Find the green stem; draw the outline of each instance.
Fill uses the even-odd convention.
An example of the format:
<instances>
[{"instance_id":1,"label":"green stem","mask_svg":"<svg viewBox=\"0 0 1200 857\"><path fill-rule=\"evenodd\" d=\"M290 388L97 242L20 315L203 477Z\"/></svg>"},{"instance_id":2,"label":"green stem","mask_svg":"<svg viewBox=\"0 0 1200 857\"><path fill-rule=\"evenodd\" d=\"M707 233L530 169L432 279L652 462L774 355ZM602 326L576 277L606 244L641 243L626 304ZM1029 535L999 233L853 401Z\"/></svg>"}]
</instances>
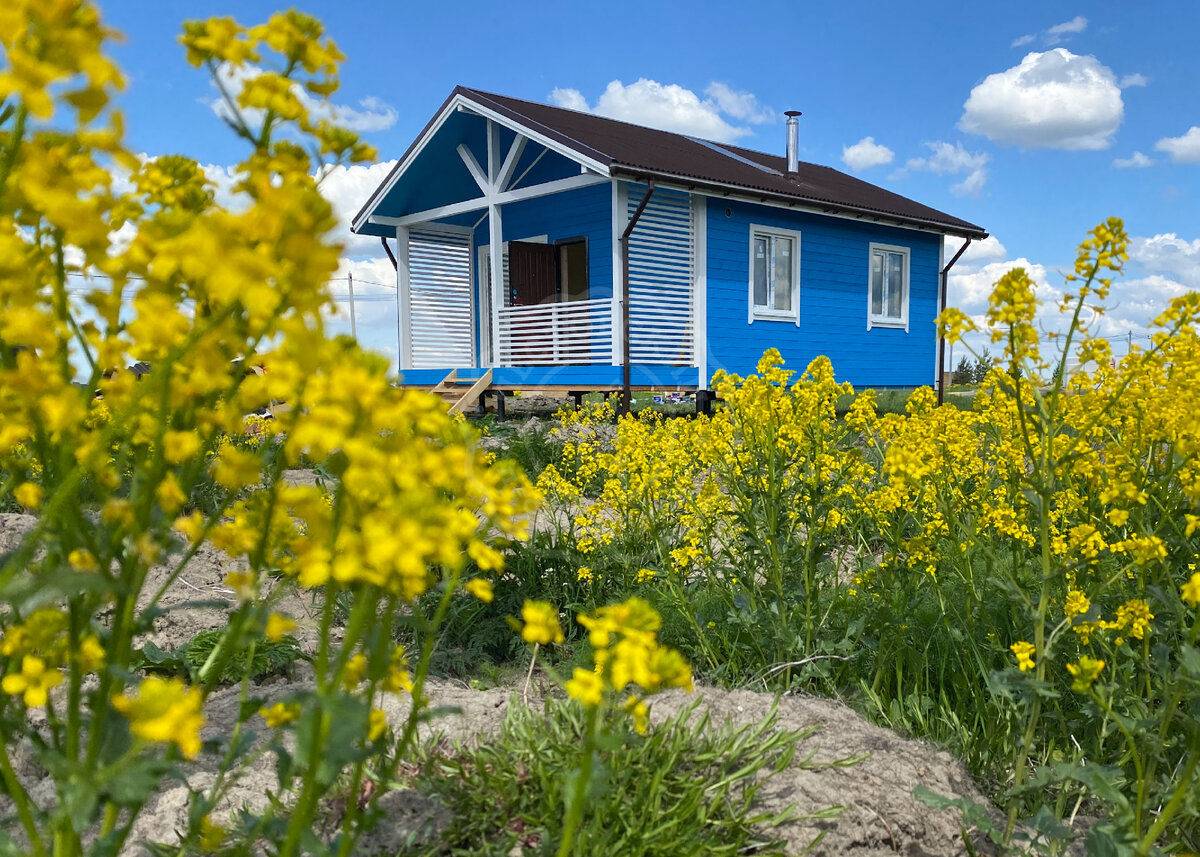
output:
<instances>
[{"instance_id":1,"label":"green stem","mask_svg":"<svg viewBox=\"0 0 1200 857\"><path fill-rule=\"evenodd\" d=\"M587 710L581 764L567 810L562 837L557 853L557 857L567 857L570 853L582 815L588 787L592 773L595 748L595 734L599 710L599 706L588 706Z\"/></svg>"},{"instance_id":2,"label":"green stem","mask_svg":"<svg viewBox=\"0 0 1200 857\"><path fill-rule=\"evenodd\" d=\"M8 752L9 742L6 737L4 748L0 748L0 776L3 780L7 792L15 804L22 825L28 837L35 854L41 857L46 857L45 849L39 836L38 831L32 812L29 797L23 786L19 781L12 767Z\"/></svg>"}]
</instances>

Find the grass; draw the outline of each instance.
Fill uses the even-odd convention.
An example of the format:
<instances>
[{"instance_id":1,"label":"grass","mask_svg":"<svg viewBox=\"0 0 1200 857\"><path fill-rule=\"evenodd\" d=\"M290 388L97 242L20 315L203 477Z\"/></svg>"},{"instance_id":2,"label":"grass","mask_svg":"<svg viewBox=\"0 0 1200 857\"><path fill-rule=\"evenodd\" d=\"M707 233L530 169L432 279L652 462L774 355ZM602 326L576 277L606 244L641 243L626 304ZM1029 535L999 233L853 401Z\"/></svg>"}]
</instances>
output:
<instances>
[{"instance_id":1,"label":"grass","mask_svg":"<svg viewBox=\"0 0 1200 857\"><path fill-rule=\"evenodd\" d=\"M589 789L589 806L571 853L584 857L703 854L725 857L748 853L767 855L783 853L764 830L794 815L791 807L765 813L756 802L769 777L791 764L816 767L809 761L794 762L798 746L814 732L779 730L774 711L753 727L716 726L692 704L642 736L628 731L627 719L614 714L606 729L610 737L598 750ZM498 735L475 746L426 750L411 786L445 804L454 818L435 846L424 846L419 853L437 855L465 854L502 856L512 853L538 853L558 838L565 798L576 780L585 715L578 705L552 698L541 712L512 705Z\"/></svg>"}]
</instances>

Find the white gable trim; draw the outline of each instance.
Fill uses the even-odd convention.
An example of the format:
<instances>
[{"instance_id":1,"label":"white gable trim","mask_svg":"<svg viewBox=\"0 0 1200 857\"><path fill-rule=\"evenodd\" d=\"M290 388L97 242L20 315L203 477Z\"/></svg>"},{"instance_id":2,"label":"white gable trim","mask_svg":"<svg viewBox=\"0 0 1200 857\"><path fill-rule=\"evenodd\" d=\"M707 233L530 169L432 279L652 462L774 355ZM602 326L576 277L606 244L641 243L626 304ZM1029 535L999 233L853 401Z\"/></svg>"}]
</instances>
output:
<instances>
[{"instance_id":1,"label":"white gable trim","mask_svg":"<svg viewBox=\"0 0 1200 857\"><path fill-rule=\"evenodd\" d=\"M429 126L398 166L372 197L369 204L354 220L351 230L356 232L369 222L384 222L374 220L373 212L430 142L454 112L461 110L489 119L577 163L591 171L605 177L609 175L608 166L581 154L575 150L488 108L460 93L452 98Z\"/></svg>"},{"instance_id":2,"label":"white gable trim","mask_svg":"<svg viewBox=\"0 0 1200 857\"><path fill-rule=\"evenodd\" d=\"M483 196L472 199L398 217L371 215L368 219L369 223L391 226L401 226L412 225L468 212L486 209L492 205L500 205L608 182L607 178L588 173L556 180L541 184Z\"/></svg>"}]
</instances>

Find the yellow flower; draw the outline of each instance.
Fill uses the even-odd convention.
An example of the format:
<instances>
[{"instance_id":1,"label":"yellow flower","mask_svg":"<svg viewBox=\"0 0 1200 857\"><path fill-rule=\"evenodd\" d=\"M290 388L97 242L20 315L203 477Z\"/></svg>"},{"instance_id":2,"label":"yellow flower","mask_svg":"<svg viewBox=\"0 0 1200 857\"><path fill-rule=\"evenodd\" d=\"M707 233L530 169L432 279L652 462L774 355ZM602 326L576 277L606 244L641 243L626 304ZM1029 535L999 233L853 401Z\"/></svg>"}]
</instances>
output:
<instances>
[{"instance_id":1,"label":"yellow flower","mask_svg":"<svg viewBox=\"0 0 1200 857\"><path fill-rule=\"evenodd\" d=\"M582 582L591 583L593 579L593 574L590 567L584 566L577 569L577 581Z\"/></svg>"},{"instance_id":2,"label":"yellow flower","mask_svg":"<svg viewBox=\"0 0 1200 857\"><path fill-rule=\"evenodd\" d=\"M257 596L256 577L252 571L233 571L226 574L224 580L225 586L234 591L240 601L253 600Z\"/></svg>"},{"instance_id":3,"label":"yellow flower","mask_svg":"<svg viewBox=\"0 0 1200 857\"><path fill-rule=\"evenodd\" d=\"M1147 602L1141 599L1131 599L1117 609L1116 616L1116 627L1123 630L1127 625L1131 626L1129 633L1135 639L1143 639L1146 632L1150 626L1150 622L1154 617L1149 608Z\"/></svg>"},{"instance_id":4,"label":"yellow flower","mask_svg":"<svg viewBox=\"0 0 1200 857\"><path fill-rule=\"evenodd\" d=\"M300 715L300 707L298 703L289 703L279 702L269 707L260 708L259 713L264 719L268 728L276 728L298 719Z\"/></svg>"},{"instance_id":5,"label":"yellow flower","mask_svg":"<svg viewBox=\"0 0 1200 857\"><path fill-rule=\"evenodd\" d=\"M637 573L636 582L640 584L648 581L652 579L656 576L656 571L652 569L642 568Z\"/></svg>"},{"instance_id":6,"label":"yellow flower","mask_svg":"<svg viewBox=\"0 0 1200 857\"><path fill-rule=\"evenodd\" d=\"M646 734L648 723L648 707L643 700L635 696L631 696L626 699L622 705L622 710L633 717L635 731L642 735Z\"/></svg>"},{"instance_id":7,"label":"yellow flower","mask_svg":"<svg viewBox=\"0 0 1200 857\"><path fill-rule=\"evenodd\" d=\"M89 572L97 570L99 566L96 559L89 550L78 548L71 551L68 557L68 562L75 570Z\"/></svg>"},{"instance_id":8,"label":"yellow flower","mask_svg":"<svg viewBox=\"0 0 1200 857\"><path fill-rule=\"evenodd\" d=\"M279 641L283 636L296 629L297 623L290 618L276 613L271 613L267 619L264 632L267 639L271 641Z\"/></svg>"},{"instance_id":9,"label":"yellow flower","mask_svg":"<svg viewBox=\"0 0 1200 857\"><path fill-rule=\"evenodd\" d=\"M1090 610L1091 605L1089 600L1080 590L1070 589L1064 605L1064 609L1065 615L1069 618L1085 614Z\"/></svg>"},{"instance_id":10,"label":"yellow flower","mask_svg":"<svg viewBox=\"0 0 1200 857\"><path fill-rule=\"evenodd\" d=\"M493 584L489 580L482 578L472 578L465 583L464 587L466 591L482 602L489 603L493 601L494 595Z\"/></svg>"},{"instance_id":11,"label":"yellow flower","mask_svg":"<svg viewBox=\"0 0 1200 857\"><path fill-rule=\"evenodd\" d=\"M388 726L387 718L385 712L379 709L372 709L369 715L367 737L369 742L373 742L379 739L386 733Z\"/></svg>"},{"instance_id":12,"label":"yellow flower","mask_svg":"<svg viewBox=\"0 0 1200 857\"><path fill-rule=\"evenodd\" d=\"M527 600L523 605L522 612L523 627L521 633L524 640L529 643L541 644L560 643L564 641L564 635L558 620L557 612L551 604L544 602Z\"/></svg>"},{"instance_id":13,"label":"yellow flower","mask_svg":"<svg viewBox=\"0 0 1200 857\"><path fill-rule=\"evenodd\" d=\"M28 482L24 482L18 486L14 491L14 496L18 503L30 510L35 510L39 508L44 498L45 491L41 486Z\"/></svg>"},{"instance_id":14,"label":"yellow flower","mask_svg":"<svg viewBox=\"0 0 1200 857\"><path fill-rule=\"evenodd\" d=\"M602 680L594 671L576 667L573 673L573 677L565 683L565 689L568 695L586 705L595 706L601 704L604 685Z\"/></svg>"},{"instance_id":15,"label":"yellow flower","mask_svg":"<svg viewBox=\"0 0 1200 857\"><path fill-rule=\"evenodd\" d=\"M389 664L388 671L383 680L382 687L385 691L398 694L402 691L412 692L413 686L408 668L409 663L403 646L397 646L392 653Z\"/></svg>"},{"instance_id":16,"label":"yellow flower","mask_svg":"<svg viewBox=\"0 0 1200 857\"><path fill-rule=\"evenodd\" d=\"M1195 531L1200 527L1200 516L1191 514L1184 514L1186 524L1185 531L1185 538L1190 538Z\"/></svg>"},{"instance_id":17,"label":"yellow flower","mask_svg":"<svg viewBox=\"0 0 1200 857\"><path fill-rule=\"evenodd\" d=\"M4 692L14 696L22 694L24 703L29 709L46 705L49 689L63 682L63 676L58 670L50 667L41 658L27 654L22 659L21 672L5 675L0 685Z\"/></svg>"},{"instance_id":18,"label":"yellow flower","mask_svg":"<svg viewBox=\"0 0 1200 857\"><path fill-rule=\"evenodd\" d=\"M170 515L180 509L187 501L187 496L182 490L174 473L168 471L156 490L156 497L161 508Z\"/></svg>"},{"instance_id":19,"label":"yellow flower","mask_svg":"<svg viewBox=\"0 0 1200 857\"><path fill-rule=\"evenodd\" d=\"M1010 646L1010 649L1016 657L1020 671L1026 671L1034 667L1033 655L1035 651L1034 645L1024 641L1018 641Z\"/></svg>"},{"instance_id":20,"label":"yellow flower","mask_svg":"<svg viewBox=\"0 0 1200 857\"><path fill-rule=\"evenodd\" d=\"M201 851L209 852L216 851L224 841L227 834L226 829L214 822L207 815L202 818L199 826Z\"/></svg>"},{"instance_id":21,"label":"yellow flower","mask_svg":"<svg viewBox=\"0 0 1200 857\"><path fill-rule=\"evenodd\" d=\"M351 657L347 663L343 675L343 686L348 690L354 690L362 681L365 677L367 672L367 660L364 654L359 653Z\"/></svg>"},{"instance_id":22,"label":"yellow flower","mask_svg":"<svg viewBox=\"0 0 1200 857\"><path fill-rule=\"evenodd\" d=\"M200 730L205 721L202 711L202 695L199 689L186 687L179 678L164 679L152 675L141 682L135 696L126 693L113 697L113 707L131 721L131 730L135 736L147 741L177 745L186 758L194 758L201 748Z\"/></svg>"},{"instance_id":23,"label":"yellow flower","mask_svg":"<svg viewBox=\"0 0 1200 857\"><path fill-rule=\"evenodd\" d=\"M1073 677L1071 689L1078 692L1086 692L1105 667L1105 661L1096 659L1086 656L1081 656L1078 662L1067 664L1067 670Z\"/></svg>"},{"instance_id":24,"label":"yellow flower","mask_svg":"<svg viewBox=\"0 0 1200 857\"><path fill-rule=\"evenodd\" d=\"M1192 574L1189 580L1181 588L1181 598L1186 602L1194 607L1200 606L1200 571Z\"/></svg>"}]
</instances>

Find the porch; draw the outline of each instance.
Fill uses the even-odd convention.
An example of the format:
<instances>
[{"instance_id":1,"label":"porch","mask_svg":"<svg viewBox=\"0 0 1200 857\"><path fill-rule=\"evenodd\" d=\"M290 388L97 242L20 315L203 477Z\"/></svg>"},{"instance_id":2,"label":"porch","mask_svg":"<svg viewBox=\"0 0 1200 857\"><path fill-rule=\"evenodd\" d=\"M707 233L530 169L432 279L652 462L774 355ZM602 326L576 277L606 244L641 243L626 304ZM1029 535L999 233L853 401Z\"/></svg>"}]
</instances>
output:
<instances>
[{"instance_id":1,"label":"porch","mask_svg":"<svg viewBox=\"0 0 1200 857\"><path fill-rule=\"evenodd\" d=\"M395 240L399 366L403 384L431 388L455 370L458 379L477 378L492 369L491 389L612 390L623 388L628 363L628 384L645 389L697 389L703 371L697 360L697 325L696 226L703 214L688 192L649 187L610 179L602 167L565 157L551 142L512 128L492 116L465 107L447 113L422 152L405 157L393 181L385 182L357 231ZM414 187L402 186L407 166L412 166ZM473 184L474 196L460 185L464 176Z\"/></svg>"}]
</instances>

